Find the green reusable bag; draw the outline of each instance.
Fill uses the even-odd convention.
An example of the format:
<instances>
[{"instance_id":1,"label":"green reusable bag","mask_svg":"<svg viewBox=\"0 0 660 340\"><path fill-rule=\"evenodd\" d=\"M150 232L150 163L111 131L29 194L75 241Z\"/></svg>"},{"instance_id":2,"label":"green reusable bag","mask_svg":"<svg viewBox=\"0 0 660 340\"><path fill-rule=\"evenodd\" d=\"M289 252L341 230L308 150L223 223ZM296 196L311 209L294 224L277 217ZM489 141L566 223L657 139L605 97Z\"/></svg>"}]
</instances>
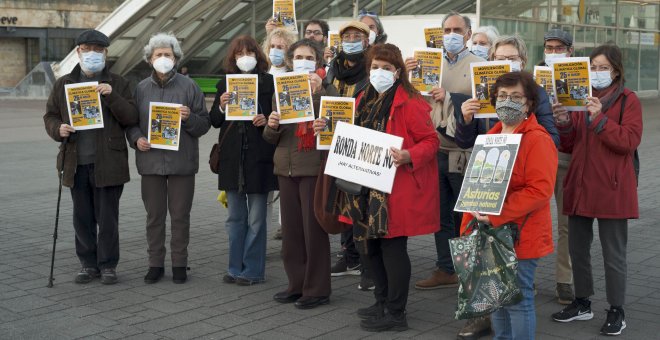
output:
<instances>
[{"instance_id":1,"label":"green reusable bag","mask_svg":"<svg viewBox=\"0 0 660 340\"><path fill-rule=\"evenodd\" d=\"M506 305L515 304L522 300L522 295L517 284L517 262L512 235L512 229L516 226L506 225L496 228L479 223L475 219L470 222L464 236L449 240L453 263L459 279L458 302L455 315L455 319L468 319L489 314Z\"/></svg>"}]
</instances>

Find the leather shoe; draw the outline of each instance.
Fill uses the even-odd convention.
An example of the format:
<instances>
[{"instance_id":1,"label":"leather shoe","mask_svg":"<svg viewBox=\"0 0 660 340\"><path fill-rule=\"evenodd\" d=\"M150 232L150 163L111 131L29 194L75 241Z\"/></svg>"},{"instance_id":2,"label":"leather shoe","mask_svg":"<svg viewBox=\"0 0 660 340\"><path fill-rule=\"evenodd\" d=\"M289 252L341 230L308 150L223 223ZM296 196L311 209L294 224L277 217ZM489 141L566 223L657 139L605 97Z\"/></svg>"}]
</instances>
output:
<instances>
[{"instance_id":1,"label":"leather shoe","mask_svg":"<svg viewBox=\"0 0 660 340\"><path fill-rule=\"evenodd\" d=\"M311 309L317 307L321 305L329 304L329 297L325 296L327 297L302 297L297 300L294 304L295 307L299 309Z\"/></svg>"},{"instance_id":2,"label":"leather shoe","mask_svg":"<svg viewBox=\"0 0 660 340\"><path fill-rule=\"evenodd\" d=\"M162 267L149 267L148 273L146 274L144 278L144 282L148 284L152 284L157 282L163 277L164 273L164 268Z\"/></svg>"},{"instance_id":3,"label":"leather shoe","mask_svg":"<svg viewBox=\"0 0 660 340\"><path fill-rule=\"evenodd\" d=\"M292 294L286 291L281 292L277 293L273 296L273 298L276 302L283 303L293 303L295 302L302 297L302 294Z\"/></svg>"},{"instance_id":4,"label":"leather shoe","mask_svg":"<svg viewBox=\"0 0 660 340\"><path fill-rule=\"evenodd\" d=\"M182 284L186 282L187 278L187 272L186 274L187 267L174 267L172 268L173 276L173 282L176 284Z\"/></svg>"},{"instance_id":5,"label":"leather shoe","mask_svg":"<svg viewBox=\"0 0 660 340\"><path fill-rule=\"evenodd\" d=\"M458 277L456 273L452 274L449 274L441 270L436 269L428 279L421 280L416 282L415 288L421 290L428 290L454 287L458 286Z\"/></svg>"}]
</instances>

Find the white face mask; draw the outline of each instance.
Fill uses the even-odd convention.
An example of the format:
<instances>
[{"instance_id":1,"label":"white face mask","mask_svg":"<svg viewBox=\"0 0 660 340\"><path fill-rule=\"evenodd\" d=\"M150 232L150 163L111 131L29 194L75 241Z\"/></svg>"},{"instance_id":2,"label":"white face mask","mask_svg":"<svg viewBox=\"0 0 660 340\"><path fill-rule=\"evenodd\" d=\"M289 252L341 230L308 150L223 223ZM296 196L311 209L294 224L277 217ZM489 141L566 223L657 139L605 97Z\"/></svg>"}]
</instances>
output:
<instances>
[{"instance_id":1,"label":"white face mask","mask_svg":"<svg viewBox=\"0 0 660 340\"><path fill-rule=\"evenodd\" d=\"M553 62L553 60L555 60L559 58L565 58L567 54L563 53L558 53L560 54L545 54L545 60L546 65L551 66Z\"/></svg>"},{"instance_id":2,"label":"white face mask","mask_svg":"<svg viewBox=\"0 0 660 340\"><path fill-rule=\"evenodd\" d=\"M375 41L376 37L377 36L375 32L371 30L369 30L369 45L373 45Z\"/></svg>"},{"instance_id":3,"label":"white face mask","mask_svg":"<svg viewBox=\"0 0 660 340\"><path fill-rule=\"evenodd\" d=\"M522 66L520 61L512 61L511 66L511 71L514 72L520 72L522 70Z\"/></svg>"},{"instance_id":4,"label":"white face mask","mask_svg":"<svg viewBox=\"0 0 660 340\"><path fill-rule=\"evenodd\" d=\"M302 59L294 59L293 62L293 71L298 72L305 72L310 73L315 71L316 69L316 62L314 61Z\"/></svg>"},{"instance_id":5,"label":"white face mask","mask_svg":"<svg viewBox=\"0 0 660 340\"><path fill-rule=\"evenodd\" d=\"M156 59L153 63L153 67L158 73L165 74L169 73L174 67L174 62L172 59L163 56Z\"/></svg>"},{"instance_id":6,"label":"white face mask","mask_svg":"<svg viewBox=\"0 0 660 340\"><path fill-rule=\"evenodd\" d=\"M387 70L381 69L371 69L370 72L370 83L378 93L382 93L386 91L392 87L395 81L394 77L395 73Z\"/></svg>"},{"instance_id":7,"label":"white face mask","mask_svg":"<svg viewBox=\"0 0 660 340\"><path fill-rule=\"evenodd\" d=\"M241 57L236 60L236 64L239 69L243 72L249 72L253 70L256 66L257 65L257 61L255 57L246 55Z\"/></svg>"},{"instance_id":8,"label":"white face mask","mask_svg":"<svg viewBox=\"0 0 660 340\"><path fill-rule=\"evenodd\" d=\"M592 87L598 90L604 89L610 86L613 80L611 76L611 71L591 71L591 76L590 78Z\"/></svg>"},{"instance_id":9,"label":"white face mask","mask_svg":"<svg viewBox=\"0 0 660 340\"><path fill-rule=\"evenodd\" d=\"M488 46L476 45L472 45L471 50L473 54L487 60L488 58L489 47Z\"/></svg>"},{"instance_id":10,"label":"white face mask","mask_svg":"<svg viewBox=\"0 0 660 340\"><path fill-rule=\"evenodd\" d=\"M95 74L103 70L105 66L105 57L104 53L95 52L94 50L89 52L85 52L80 54L80 58L81 62L80 65L83 70L89 73Z\"/></svg>"}]
</instances>

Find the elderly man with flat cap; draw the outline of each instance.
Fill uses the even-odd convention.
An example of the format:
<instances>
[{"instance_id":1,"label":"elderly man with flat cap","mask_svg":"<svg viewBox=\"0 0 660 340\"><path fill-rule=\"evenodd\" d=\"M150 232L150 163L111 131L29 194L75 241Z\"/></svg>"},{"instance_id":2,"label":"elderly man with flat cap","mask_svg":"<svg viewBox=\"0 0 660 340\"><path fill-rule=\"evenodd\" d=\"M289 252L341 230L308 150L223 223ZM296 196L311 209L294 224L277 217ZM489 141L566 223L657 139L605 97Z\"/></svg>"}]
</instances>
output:
<instances>
[{"instance_id":1,"label":"elderly man with flat cap","mask_svg":"<svg viewBox=\"0 0 660 340\"><path fill-rule=\"evenodd\" d=\"M138 123L138 113L127 80L116 74L110 73L106 64L107 51L110 41L106 35L96 30L86 30L76 40L76 49L80 62L71 72L57 80L49 97L44 121L46 130L50 137L61 144L57 162L58 172L63 166L62 184L70 188L73 204L73 224L75 232L76 253L83 267L75 277L75 282L81 284L89 283L95 278L100 277L103 284L113 284L117 282L116 268L119 258L118 216L119 203L124 183L129 182L128 156L124 128ZM65 85L83 82L98 82L96 90L100 94L103 119L103 128L77 131L73 128L68 115L68 101L65 94ZM59 164L63 156L64 162Z\"/></svg>"}]
</instances>

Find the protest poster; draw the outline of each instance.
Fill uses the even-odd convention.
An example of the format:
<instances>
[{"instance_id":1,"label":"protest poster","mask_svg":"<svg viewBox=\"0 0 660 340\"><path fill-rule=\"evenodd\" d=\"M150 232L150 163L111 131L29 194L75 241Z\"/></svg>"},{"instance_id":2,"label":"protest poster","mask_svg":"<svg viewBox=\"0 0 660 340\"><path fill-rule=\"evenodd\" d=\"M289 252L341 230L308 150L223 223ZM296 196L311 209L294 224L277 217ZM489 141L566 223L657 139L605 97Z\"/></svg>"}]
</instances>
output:
<instances>
[{"instance_id":1,"label":"protest poster","mask_svg":"<svg viewBox=\"0 0 660 340\"><path fill-rule=\"evenodd\" d=\"M340 50L341 44L341 38L338 31L329 31L328 34L328 47L333 54L331 58L332 60L336 57Z\"/></svg>"},{"instance_id":2,"label":"protest poster","mask_svg":"<svg viewBox=\"0 0 660 340\"><path fill-rule=\"evenodd\" d=\"M319 117L326 119L326 127L317 136L317 150L329 150L333 139L335 128L338 122L344 122L350 124L354 124L355 108L355 98L321 96L320 111Z\"/></svg>"},{"instance_id":3,"label":"protest poster","mask_svg":"<svg viewBox=\"0 0 660 340\"><path fill-rule=\"evenodd\" d=\"M149 116L150 122L148 132L148 140L152 148L178 151L179 147L181 120L180 108L182 104L155 102L149 102Z\"/></svg>"},{"instance_id":4,"label":"protest poster","mask_svg":"<svg viewBox=\"0 0 660 340\"><path fill-rule=\"evenodd\" d=\"M225 109L226 120L246 120L250 121L257 115L258 91L258 75L254 74L228 74L226 77L226 86L227 92L231 95Z\"/></svg>"},{"instance_id":5,"label":"protest poster","mask_svg":"<svg viewBox=\"0 0 660 340\"><path fill-rule=\"evenodd\" d=\"M418 63L417 67L410 71L410 81L412 85L424 95L430 95L430 91L434 88L441 87L441 77L443 57L443 50L435 48L421 48L413 50L413 57Z\"/></svg>"},{"instance_id":6,"label":"protest poster","mask_svg":"<svg viewBox=\"0 0 660 340\"><path fill-rule=\"evenodd\" d=\"M98 82L85 82L65 85L65 95L68 105L67 104L70 124L75 130L83 130L103 128L103 116L100 95L97 90Z\"/></svg>"},{"instance_id":7,"label":"protest poster","mask_svg":"<svg viewBox=\"0 0 660 340\"><path fill-rule=\"evenodd\" d=\"M590 82L590 59L587 57L573 57L571 58L564 58L554 59L552 64L553 70L554 91L558 102L562 104L568 111L581 111L586 110L587 97L592 96L592 90Z\"/></svg>"},{"instance_id":8,"label":"protest poster","mask_svg":"<svg viewBox=\"0 0 660 340\"><path fill-rule=\"evenodd\" d=\"M478 212L482 214L500 215L509 185L512 171L518 152L522 134L485 134L477 137L468 165L461 189L454 210L462 212Z\"/></svg>"},{"instance_id":9,"label":"protest poster","mask_svg":"<svg viewBox=\"0 0 660 340\"><path fill-rule=\"evenodd\" d=\"M556 102L556 96L554 90L553 81L552 68L547 66L534 66L534 78L537 84L543 88L548 96L550 103L552 104Z\"/></svg>"},{"instance_id":10,"label":"protest poster","mask_svg":"<svg viewBox=\"0 0 660 340\"><path fill-rule=\"evenodd\" d=\"M426 45L429 48L443 48L443 40L444 32L442 27L435 26L431 27L424 28L424 33Z\"/></svg>"},{"instance_id":11,"label":"protest poster","mask_svg":"<svg viewBox=\"0 0 660 340\"><path fill-rule=\"evenodd\" d=\"M473 118L497 118L495 107L490 102L490 96L496 80L500 75L511 72L511 66L512 62L509 60L505 60L501 61L491 61L471 63L472 94L474 98L478 99L480 104L480 108Z\"/></svg>"},{"instance_id":12,"label":"protest poster","mask_svg":"<svg viewBox=\"0 0 660 340\"><path fill-rule=\"evenodd\" d=\"M374 130L357 126L340 121L336 125L325 169L325 174L387 193L391 193L394 179L397 169L389 151L390 147L401 148L403 142L403 138Z\"/></svg>"},{"instance_id":13,"label":"protest poster","mask_svg":"<svg viewBox=\"0 0 660 340\"><path fill-rule=\"evenodd\" d=\"M309 78L309 74L304 72L289 72L275 76L275 85L277 110L280 114L280 124L294 123L315 120L312 103L311 88Z\"/></svg>"},{"instance_id":14,"label":"protest poster","mask_svg":"<svg viewBox=\"0 0 660 340\"><path fill-rule=\"evenodd\" d=\"M297 27L295 5L295 0L273 0L273 17L278 27L283 27L288 29L294 32L298 32Z\"/></svg>"}]
</instances>

